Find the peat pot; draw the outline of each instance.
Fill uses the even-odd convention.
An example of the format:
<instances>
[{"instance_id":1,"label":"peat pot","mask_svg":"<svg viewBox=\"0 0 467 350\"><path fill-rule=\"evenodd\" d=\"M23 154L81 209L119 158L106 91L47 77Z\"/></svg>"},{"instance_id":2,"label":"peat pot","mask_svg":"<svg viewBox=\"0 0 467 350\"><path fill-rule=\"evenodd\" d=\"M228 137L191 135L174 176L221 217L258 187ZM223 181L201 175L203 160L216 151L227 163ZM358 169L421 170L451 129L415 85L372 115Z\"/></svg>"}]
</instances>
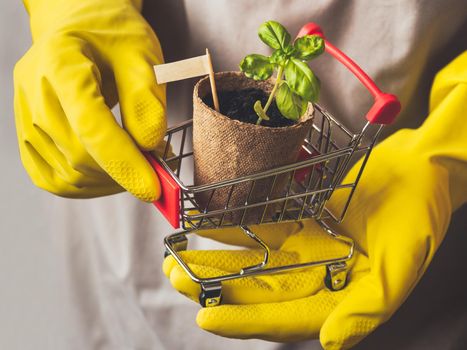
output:
<instances>
[{"instance_id":1,"label":"peat pot","mask_svg":"<svg viewBox=\"0 0 467 350\"><path fill-rule=\"evenodd\" d=\"M207 101L212 99L209 78L205 77L195 85L193 99L193 129L194 185L204 185L255 174L297 161L301 147L312 126L314 109L310 102L305 114L293 125L278 127L271 127L238 121L216 111ZM273 177L257 180L253 187L251 181L235 185L233 189L229 186L216 189L214 193L207 191L195 193L195 199L201 211L234 208L244 205L247 200L249 204L261 202L282 196L288 184L288 175L280 176L274 181ZM260 89L269 94L273 87L274 80L258 81L248 78L242 72L220 72L215 75L215 79L222 111L226 101L222 101L222 92L255 88ZM268 205L268 209L263 205L248 210L245 214L243 210L230 212L224 216L223 222L229 221L233 224L248 224L259 223L263 214L274 215L274 205ZM215 219L221 219L219 214Z\"/></svg>"}]
</instances>

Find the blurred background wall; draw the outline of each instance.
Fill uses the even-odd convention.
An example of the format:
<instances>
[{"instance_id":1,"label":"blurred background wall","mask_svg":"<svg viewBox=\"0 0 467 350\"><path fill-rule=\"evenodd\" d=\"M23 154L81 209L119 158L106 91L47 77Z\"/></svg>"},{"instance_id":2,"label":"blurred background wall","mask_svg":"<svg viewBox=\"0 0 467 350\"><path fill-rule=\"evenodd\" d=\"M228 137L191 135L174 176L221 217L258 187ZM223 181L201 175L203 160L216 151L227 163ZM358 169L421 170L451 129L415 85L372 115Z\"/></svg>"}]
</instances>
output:
<instances>
[{"instance_id":1,"label":"blurred background wall","mask_svg":"<svg viewBox=\"0 0 467 350\"><path fill-rule=\"evenodd\" d=\"M51 248L52 242L44 216L48 208L42 204L49 195L33 186L21 164L16 138L13 109L13 68L15 63L27 50L31 43L27 14L21 1L9 0L0 2L0 186L0 349L66 349L66 341L60 336L67 327L66 310L61 310L55 306L60 297L61 283L56 272L58 267L56 256Z\"/></svg>"}]
</instances>

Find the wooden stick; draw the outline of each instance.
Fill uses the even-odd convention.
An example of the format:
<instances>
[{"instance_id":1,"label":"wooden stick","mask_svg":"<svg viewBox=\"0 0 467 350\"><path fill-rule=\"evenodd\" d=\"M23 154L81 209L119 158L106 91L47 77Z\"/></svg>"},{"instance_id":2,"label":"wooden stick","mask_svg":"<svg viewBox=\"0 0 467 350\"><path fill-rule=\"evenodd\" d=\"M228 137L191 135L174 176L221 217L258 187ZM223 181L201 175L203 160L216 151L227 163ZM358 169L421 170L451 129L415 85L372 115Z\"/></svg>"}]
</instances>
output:
<instances>
[{"instance_id":1,"label":"wooden stick","mask_svg":"<svg viewBox=\"0 0 467 350\"><path fill-rule=\"evenodd\" d=\"M220 112L219 104L216 86L215 81L214 71L213 69L211 57L209 52L207 48L206 47L206 52L208 65L209 71L209 76L212 93L215 110L218 112Z\"/></svg>"}]
</instances>

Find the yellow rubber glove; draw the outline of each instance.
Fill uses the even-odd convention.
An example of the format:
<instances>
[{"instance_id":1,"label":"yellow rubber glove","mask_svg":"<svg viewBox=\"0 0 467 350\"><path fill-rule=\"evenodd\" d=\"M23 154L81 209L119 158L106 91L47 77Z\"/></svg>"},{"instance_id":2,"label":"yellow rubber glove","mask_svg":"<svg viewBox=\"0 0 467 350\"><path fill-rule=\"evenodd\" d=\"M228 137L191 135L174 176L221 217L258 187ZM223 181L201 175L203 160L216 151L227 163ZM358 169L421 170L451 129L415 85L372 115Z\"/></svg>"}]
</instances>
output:
<instances>
[{"instance_id":1,"label":"yellow rubber glove","mask_svg":"<svg viewBox=\"0 0 467 350\"><path fill-rule=\"evenodd\" d=\"M61 196L81 198L105 195L126 190L145 202L159 198L160 190L157 176L139 149L154 150L161 142L166 130L165 107L165 86L156 85L153 65L163 63L163 57L157 37L140 13L141 2L126 0L24 0L30 16L33 45L17 64L14 71L15 95L14 104L19 145L22 161L33 182L39 187ZM124 128L120 127L110 110L119 100Z\"/></svg>"},{"instance_id":2,"label":"yellow rubber glove","mask_svg":"<svg viewBox=\"0 0 467 350\"><path fill-rule=\"evenodd\" d=\"M406 299L427 268L444 237L453 211L467 201L467 107L467 53L464 53L438 74L432 88L430 114L424 124L417 130L401 130L376 147L366 167L350 206L347 217L338 229L355 240L358 248L351 265L349 285L343 290L334 293L326 289L323 282L325 272L323 267L279 274L244 278L223 283L223 305L199 310L196 323L203 329L222 336L237 338L256 338L284 342L319 337L324 349L340 349L352 347L391 316ZM281 247L272 253L272 265L296 263L335 256L345 250L342 244L327 237L313 220L302 221L302 229L287 238ZM189 251L181 253L193 270L204 277L239 271L241 267L252 265L261 260L261 253L253 250L234 251ZM200 290L199 285L192 282L171 256L164 261L163 268L174 288L197 301ZM336 191L331 200L330 206L342 205L347 193ZM269 232L267 224L253 229L264 239L276 232ZM222 237L239 233L232 230L223 230ZM358 168L358 164L347 176L354 179ZM274 230L287 230L289 224L280 224ZM298 230L295 222L290 231Z\"/></svg>"}]
</instances>

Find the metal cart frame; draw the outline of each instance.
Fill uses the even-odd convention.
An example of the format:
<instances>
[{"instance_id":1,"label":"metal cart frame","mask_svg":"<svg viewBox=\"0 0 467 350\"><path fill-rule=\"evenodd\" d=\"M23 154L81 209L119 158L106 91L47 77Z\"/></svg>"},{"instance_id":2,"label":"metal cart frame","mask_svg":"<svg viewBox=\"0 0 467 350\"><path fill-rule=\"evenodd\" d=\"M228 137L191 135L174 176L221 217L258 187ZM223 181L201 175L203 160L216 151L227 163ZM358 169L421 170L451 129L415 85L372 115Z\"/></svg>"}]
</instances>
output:
<instances>
[{"instance_id":1,"label":"metal cart frame","mask_svg":"<svg viewBox=\"0 0 467 350\"><path fill-rule=\"evenodd\" d=\"M161 199L154 203L175 228L183 227L182 231L165 237L164 242L167 254L171 254L193 281L201 285L200 302L202 306L214 306L221 303L223 281L262 274L268 274L319 266L326 266L325 286L333 291L343 289L347 282L347 262L353 257L355 246L353 240L336 232L331 223L339 224L343 221L356 187L373 148L384 125L392 122L400 109L400 103L394 95L381 92L371 79L346 55L325 40L326 51L346 66L374 96L374 103L366 117L367 121L359 132L355 134L318 104L314 104L315 111L314 124L302 147L298 162L254 174L200 186L188 185L182 179L184 164L194 160L190 145L192 121L187 121L168 130L166 136L166 147L163 155L156 158L147 156L161 180L162 194ZM239 226L244 234L257 243L264 253L263 259L256 265L244 267L235 273L207 278L197 276L183 260L179 252L187 248L187 236L198 230L220 228L228 226ZM313 217L327 234L349 246L347 254L330 259L283 266L269 267L270 248L249 226L255 224L301 220ZM211 209L208 202L202 206L194 198L202 193L205 198L212 198L217 190L228 194L224 208ZM347 199L338 211L329 209L326 205L334 191L348 191ZM241 205L232 205L230 201L233 191L239 186L248 187L249 191ZM258 183L269 183L270 189L265 198L253 200L251 194ZM345 175L354 162L363 156L356 178L347 183L342 183ZM309 23L301 29L298 36L309 34L324 36L317 24ZM279 182L281 187L278 193L276 186ZM231 219L234 212L236 219Z\"/></svg>"}]
</instances>

